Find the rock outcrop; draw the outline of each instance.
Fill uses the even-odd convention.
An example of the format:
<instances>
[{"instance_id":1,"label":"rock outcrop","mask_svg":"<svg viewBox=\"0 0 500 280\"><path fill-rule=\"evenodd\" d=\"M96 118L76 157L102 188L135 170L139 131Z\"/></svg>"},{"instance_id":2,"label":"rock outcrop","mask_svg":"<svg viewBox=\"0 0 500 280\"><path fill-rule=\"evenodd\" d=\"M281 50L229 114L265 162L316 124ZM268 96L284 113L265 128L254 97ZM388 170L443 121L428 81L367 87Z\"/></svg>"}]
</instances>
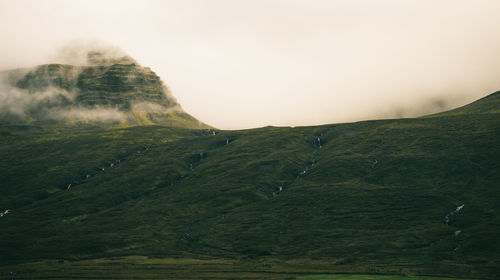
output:
<instances>
[{"instance_id":1,"label":"rock outcrop","mask_svg":"<svg viewBox=\"0 0 500 280\"><path fill-rule=\"evenodd\" d=\"M120 55L102 50L91 50L86 52L87 59L83 65L55 64L47 64L28 69L19 69L1 72L2 86L0 90L0 117L3 121L14 122L52 122L73 124L94 122L103 123L117 123L125 125L154 124L192 128L206 128L209 127L183 111L181 107L161 80L150 68L141 66L133 59L126 55Z\"/></svg>"}]
</instances>

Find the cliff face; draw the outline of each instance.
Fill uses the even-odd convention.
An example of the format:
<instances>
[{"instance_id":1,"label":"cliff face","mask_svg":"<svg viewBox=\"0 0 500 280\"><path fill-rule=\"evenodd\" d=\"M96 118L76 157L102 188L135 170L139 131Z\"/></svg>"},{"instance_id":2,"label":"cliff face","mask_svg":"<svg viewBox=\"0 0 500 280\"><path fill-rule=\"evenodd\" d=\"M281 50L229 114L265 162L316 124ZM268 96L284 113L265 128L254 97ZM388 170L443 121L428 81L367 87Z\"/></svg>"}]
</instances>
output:
<instances>
[{"instance_id":1,"label":"cliff face","mask_svg":"<svg viewBox=\"0 0 500 280\"><path fill-rule=\"evenodd\" d=\"M158 76L149 68L140 65L128 56L113 57L109 58L100 52L92 51L87 53L87 65L47 64L28 69L17 69L1 73L3 84L0 95L0 116L4 121L41 122L53 121L67 123L95 122L106 123L118 123L126 125L147 124L156 124L180 127L197 128L204 128L209 127L185 113Z\"/></svg>"}]
</instances>

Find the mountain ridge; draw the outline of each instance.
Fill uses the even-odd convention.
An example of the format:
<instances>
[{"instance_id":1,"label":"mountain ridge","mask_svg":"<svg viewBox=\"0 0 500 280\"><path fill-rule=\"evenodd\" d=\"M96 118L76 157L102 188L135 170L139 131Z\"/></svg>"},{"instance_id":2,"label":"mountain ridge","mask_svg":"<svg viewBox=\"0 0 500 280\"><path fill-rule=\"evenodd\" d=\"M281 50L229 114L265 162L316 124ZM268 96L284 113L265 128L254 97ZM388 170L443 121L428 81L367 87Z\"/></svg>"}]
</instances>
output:
<instances>
[{"instance_id":1,"label":"mountain ridge","mask_svg":"<svg viewBox=\"0 0 500 280\"><path fill-rule=\"evenodd\" d=\"M0 91L0 119L11 122L37 122L42 123L53 122L62 124L89 123L132 125L162 124L170 126L194 128L210 128L185 112L183 110L161 79L148 67L144 67L128 56L106 57L106 53L95 51L88 51L87 65L58 64L54 63L41 65L34 67L2 71L0 75L4 83Z\"/></svg>"}]
</instances>

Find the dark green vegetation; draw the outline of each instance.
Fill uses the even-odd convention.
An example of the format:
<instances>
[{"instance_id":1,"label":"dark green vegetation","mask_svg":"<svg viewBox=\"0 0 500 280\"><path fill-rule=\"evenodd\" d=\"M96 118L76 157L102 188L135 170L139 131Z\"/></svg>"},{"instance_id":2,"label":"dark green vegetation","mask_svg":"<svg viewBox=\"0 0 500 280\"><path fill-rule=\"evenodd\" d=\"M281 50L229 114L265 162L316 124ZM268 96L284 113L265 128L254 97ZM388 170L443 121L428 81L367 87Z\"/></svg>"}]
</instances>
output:
<instances>
[{"instance_id":1,"label":"dark green vegetation","mask_svg":"<svg viewBox=\"0 0 500 280\"><path fill-rule=\"evenodd\" d=\"M11 209L10 213L0 217L0 272L15 271L20 278L106 278L277 278L281 279L314 273L342 273L427 275L483 279L500 279L500 253L500 127L498 105L500 95L496 93L462 109L460 114L443 114L422 118L372 121L311 127L282 128L270 127L238 131L194 130L157 126L113 127L71 127L3 124L0 128L0 211Z\"/></svg>"},{"instance_id":2,"label":"dark green vegetation","mask_svg":"<svg viewBox=\"0 0 500 280\"><path fill-rule=\"evenodd\" d=\"M416 276L410 276L376 275L316 275L314 276L306 276L297 278L300 280L454 280L459 278L442 278L438 277Z\"/></svg>"}]
</instances>

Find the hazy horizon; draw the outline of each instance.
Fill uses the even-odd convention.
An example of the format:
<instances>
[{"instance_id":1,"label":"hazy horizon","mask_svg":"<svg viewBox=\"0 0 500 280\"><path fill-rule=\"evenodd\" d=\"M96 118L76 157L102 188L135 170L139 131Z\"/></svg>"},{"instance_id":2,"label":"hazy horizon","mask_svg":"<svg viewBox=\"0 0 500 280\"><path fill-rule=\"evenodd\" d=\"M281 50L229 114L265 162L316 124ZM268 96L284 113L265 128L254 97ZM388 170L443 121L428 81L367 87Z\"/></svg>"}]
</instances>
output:
<instances>
[{"instance_id":1,"label":"hazy horizon","mask_svg":"<svg viewBox=\"0 0 500 280\"><path fill-rule=\"evenodd\" d=\"M185 110L203 122L221 129L235 129L259 127L268 125L287 126L314 125L371 119L416 116L444 110L465 104L500 89L500 22L495 18L500 6L498 1L243 1L218 0L204 1L14 1L0 0L0 35L3 40L0 50L0 70L33 66L54 61L58 51L67 44L81 40L100 41L120 48L144 66L149 67L159 75Z\"/></svg>"}]
</instances>

